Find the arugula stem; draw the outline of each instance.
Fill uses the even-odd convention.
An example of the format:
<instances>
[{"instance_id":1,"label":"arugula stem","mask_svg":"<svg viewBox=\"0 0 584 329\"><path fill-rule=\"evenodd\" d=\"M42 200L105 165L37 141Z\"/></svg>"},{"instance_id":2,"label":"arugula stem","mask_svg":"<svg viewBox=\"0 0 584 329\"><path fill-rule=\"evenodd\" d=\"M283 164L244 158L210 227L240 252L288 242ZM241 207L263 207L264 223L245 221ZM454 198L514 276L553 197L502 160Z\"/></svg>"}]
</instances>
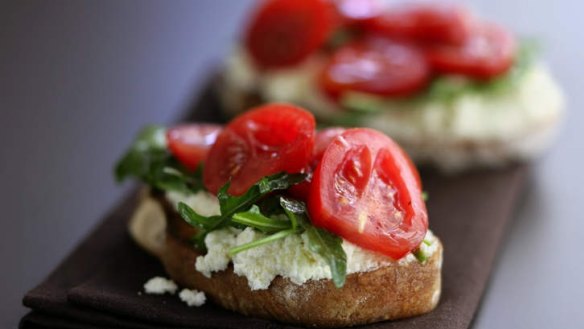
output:
<instances>
[{"instance_id":1,"label":"arugula stem","mask_svg":"<svg viewBox=\"0 0 584 329\"><path fill-rule=\"evenodd\" d=\"M422 263L426 261L428 257L427 256L422 250L422 249L419 248L413 251L413 253L414 255L420 263Z\"/></svg>"},{"instance_id":2,"label":"arugula stem","mask_svg":"<svg viewBox=\"0 0 584 329\"><path fill-rule=\"evenodd\" d=\"M232 220L237 223L255 228L263 231L278 230L285 230L290 228L290 223L282 220L277 220L269 218L258 213L244 212L242 213L237 213L232 216Z\"/></svg>"},{"instance_id":3,"label":"arugula stem","mask_svg":"<svg viewBox=\"0 0 584 329\"><path fill-rule=\"evenodd\" d=\"M241 245L234 247L229 250L229 256L233 256L236 254L246 250L270 243L277 240L282 239L288 236L297 232L297 230L290 229L288 230L284 230L268 236L264 238L257 240Z\"/></svg>"}]
</instances>

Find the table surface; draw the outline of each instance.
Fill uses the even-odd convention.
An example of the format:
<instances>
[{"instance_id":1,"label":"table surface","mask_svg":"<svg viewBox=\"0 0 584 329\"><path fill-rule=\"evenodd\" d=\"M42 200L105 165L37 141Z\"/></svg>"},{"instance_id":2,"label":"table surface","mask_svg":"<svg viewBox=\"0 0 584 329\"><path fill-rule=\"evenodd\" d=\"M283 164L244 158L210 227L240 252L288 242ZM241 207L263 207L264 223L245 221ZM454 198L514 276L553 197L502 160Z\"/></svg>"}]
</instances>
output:
<instances>
[{"instance_id":1,"label":"table surface","mask_svg":"<svg viewBox=\"0 0 584 329\"><path fill-rule=\"evenodd\" d=\"M179 116L195 99L196 93L210 71L231 48L252 1L233 0L161 1L19 1L0 2L0 104L1 118L0 179L6 186L0 190L1 207L0 254L3 281L0 299L0 327L15 327L26 310L20 301L24 293L42 280L92 228L100 218L131 186L116 186L111 177L111 167L140 127L148 123L168 123ZM583 327L581 312L584 290L581 280L584 262L580 246L584 224L578 205L584 195L584 175L574 172L584 167L584 114L577 109L584 106L584 96L579 87L584 85L582 19L583 1L568 1L474 0L469 4L483 15L506 25L521 34L539 36L545 46L544 57L565 89L568 100L568 111L559 142L545 157L536 163L524 197L519 205L501 250L490 284L475 322L474 328Z\"/></svg>"}]
</instances>

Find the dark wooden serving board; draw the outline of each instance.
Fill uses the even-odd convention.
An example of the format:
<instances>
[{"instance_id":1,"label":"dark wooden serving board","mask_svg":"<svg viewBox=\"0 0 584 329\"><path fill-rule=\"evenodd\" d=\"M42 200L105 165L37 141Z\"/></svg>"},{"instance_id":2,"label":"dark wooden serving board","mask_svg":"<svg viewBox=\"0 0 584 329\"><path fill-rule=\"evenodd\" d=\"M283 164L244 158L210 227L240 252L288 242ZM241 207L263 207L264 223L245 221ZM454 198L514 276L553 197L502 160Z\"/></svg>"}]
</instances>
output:
<instances>
[{"instance_id":1,"label":"dark wooden serving board","mask_svg":"<svg viewBox=\"0 0 584 329\"><path fill-rule=\"evenodd\" d=\"M164 271L158 261L138 248L126 233L126 224L136 204L136 192L121 202L48 278L24 297L24 304L34 310L21 320L22 328L96 328L107 327L130 328L289 328L285 324L243 316L208 303L200 308L189 308L175 296L154 296L139 294L145 281L156 275L165 276ZM428 207L431 228L440 238L444 245L443 286L441 301L435 311L425 315L398 321L377 323L363 328L466 328L471 325L487 283L501 240L525 181L527 170L525 166L516 166L500 170L478 171L456 176L444 176L428 170L421 171L425 188L429 195ZM189 111L189 119L200 121L219 121L217 102L208 88L198 98L193 111Z\"/></svg>"}]
</instances>

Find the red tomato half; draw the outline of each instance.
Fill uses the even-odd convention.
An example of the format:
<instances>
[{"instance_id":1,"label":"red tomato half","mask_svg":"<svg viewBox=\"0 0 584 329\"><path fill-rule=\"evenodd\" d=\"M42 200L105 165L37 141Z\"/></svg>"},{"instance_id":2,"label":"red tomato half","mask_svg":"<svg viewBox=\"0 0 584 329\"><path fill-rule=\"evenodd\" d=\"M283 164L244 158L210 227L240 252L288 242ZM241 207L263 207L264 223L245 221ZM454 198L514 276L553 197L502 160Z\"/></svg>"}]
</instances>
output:
<instances>
[{"instance_id":1,"label":"red tomato half","mask_svg":"<svg viewBox=\"0 0 584 329\"><path fill-rule=\"evenodd\" d=\"M321 74L319 83L323 91L332 98L337 99L344 93L348 91L356 91L370 93L385 96L406 96L416 92L425 86L429 77L429 67L423 53L417 48L409 44L378 38L370 38L354 42L342 47L335 52Z\"/></svg>"},{"instance_id":2,"label":"red tomato half","mask_svg":"<svg viewBox=\"0 0 584 329\"><path fill-rule=\"evenodd\" d=\"M470 33L471 15L467 9L459 5L440 3L409 3L391 7L383 14L367 22L364 27L366 30L390 37L397 38L414 39L420 41L452 44L459 45L465 42Z\"/></svg>"},{"instance_id":3,"label":"red tomato half","mask_svg":"<svg viewBox=\"0 0 584 329\"><path fill-rule=\"evenodd\" d=\"M168 147L172 155L178 159L181 164L191 171L195 170L199 164L204 160L210 148L214 143L222 129L222 125L208 124L190 124L173 127L167 130L166 135Z\"/></svg>"},{"instance_id":4,"label":"red tomato half","mask_svg":"<svg viewBox=\"0 0 584 329\"><path fill-rule=\"evenodd\" d=\"M449 73L460 74L482 79L488 79L504 73L512 66L516 48L516 44L512 35L502 27L492 24L482 23L474 26L471 36L467 39L465 43L459 46L445 45L429 45L426 53L429 61L435 70L444 73Z\"/></svg>"},{"instance_id":5,"label":"red tomato half","mask_svg":"<svg viewBox=\"0 0 584 329\"><path fill-rule=\"evenodd\" d=\"M399 259L418 246L424 238L428 225L426 208L421 195L421 191L407 157L397 144L385 135L372 129L357 128L348 130L332 140L314 174L308 204L309 214L314 225L324 228L364 248L381 253L395 259Z\"/></svg>"},{"instance_id":6,"label":"red tomato half","mask_svg":"<svg viewBox=\"0 0 584 329\"><path fill-rule=\"evenodd\" d=\"M320 47L328 37L334 25L334 12L330 3L326 0L267 0L262 3L253 17L250 24L245 37L245 44L252 57L259 66L266 68L276 68L294 65L299 63Z\"/></svg>"},{"instance_id":7,"label":"red tomato half","mask_svg":"<svg viewBox=\"0 0 584 329\"><path fill-rule=\"evenodd\" d=\"M241 195L255 183L265 176L285 171L291 173L301 172L307 167L312 156L314 141L315 120L312 114L295 106L284 104L270 104L256 108L241 115L229 123L220 134L209 152L205 165L203 179L206 188L210 191L215 193L226 183L231 179L231 184L228 192L233 195Z\"/></svg>"}]
</instances>

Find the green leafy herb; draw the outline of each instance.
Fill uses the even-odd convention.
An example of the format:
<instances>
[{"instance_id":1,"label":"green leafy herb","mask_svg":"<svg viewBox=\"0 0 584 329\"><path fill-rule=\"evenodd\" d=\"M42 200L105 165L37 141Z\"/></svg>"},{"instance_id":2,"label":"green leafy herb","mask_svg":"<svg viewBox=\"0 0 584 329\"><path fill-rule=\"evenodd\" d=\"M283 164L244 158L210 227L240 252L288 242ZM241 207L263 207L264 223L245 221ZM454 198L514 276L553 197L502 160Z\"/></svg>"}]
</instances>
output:
<instances>
[{"instance_id":1,"label":"green leafy herb","mask_svg":"<svg viewBox=\"0 0 584 329\"><path fill-rule=\"evenodd\" d=\"M423 263L424 262L428 259L428 255L426 254L422 248L422 246L421 244L418 248L413 251L412 252L419 262ZM428 240L424 239L421 243L429 247L432 243Z\"/></svg>"},{"instance_id":2,"label":"green leafy herb","mask_svg":"<svg viewBox=\"0 0 584 329\"><path fill-rule=\"evenodd\" d=\"M354 127L363 126L366 119L372 115L375 115L374 112L356 111L350 109L336 115L329 120L330 122L329 126L333 126ZM328 126L323 126L323 128Z\"/></svg>"},{"instance_id":3,"label":"green leafy herb","mask_svg":"<svg viewBox=\"0 0 584 329\"><path fill-rule=\"evenodd\" d=\"M218 192L218 197L220 204L221 213L227 216L232 214L243 207L248 206L257 201L262 197L269 193L280 190L285 190L305 179L305 174L294 174L280 173L274 175L265 177L251 187L242 196L233 196L228 194L230 183L225 184Z\"/></svg>"},{"instance_id":4,"label":"green leafy herb","mask_svg":"<svg viewBox=\"0 0 584 329\"><path fill-rule=\"evenodd\" d=\"M158 126L147 126L139 132L131 147L118 162L115 167L114 173L117 181L121 182L130 177L138 178L147 184L161 190L172 190L187 193L196 192L202 188L202 165L193 173L187 171L168 151L166 145L165 128Z\"/></svg>"},{"instance_id":5,"label":"green leafy herb","mask_svg":"<svg viewBox=\"0 0 584 329\"><path fill-rule=\"evenodd\" d=\"M218 195L221 215L206 217L197 214L184 203L179 203L179 208L179 212L188 223L194 226L210 231L240 221L253 221L261 226L265 224L266 216L259 217L259 208L253 205L269 194L278 191L283 191L304 180L305 174L294 174L280 173L274 175L265 177L251 187L242 196L233 196L228 194L229 182L219 190ZM239 220L231 223L230 222L236 213ZM191 211L180 211L187 208Z\"/></svg>"},{"instance_id":6,"label":"green leafy herb","mask_svg":"<svg viewBox=\"0 0 584 329\"><path fill-rule=\"evenodd\" d=\"M305 228L308 238L308 248L313 252L318 254L325 259L329 266L331 271L333 281L336 287L341 287L344 285L346 278L346 268L347 264L346 254L342 247L342 239L339 237L329 232L315 227L311 225L307 225Z\"/></svg>"},{"instance_id":7,"label":"green leafy herb","mask_svg":"<svg viewBox=\"0 0 584 329\"><path fill-rule=\"evenodd\" d=\"M291 228L290 222L287 222L280 219L276 219L267 217L261 214L259 207L254 204L249 211L236 213L232 216L232 220L237 223L254 228L262 232L267 233L276 232L281 230L285 230L290 228L294 229L296 228L293 224Z\"/></svg>"},{"instance_id":8,"label":"green leafy herb","mask_svg":"<svg viewBox=\"0 0 584 329\"><path fill-rule=\"evenodd\" d=\"M209 219L214 217L207 217L200 215L187 205L183 202L179 202L177 208L180 215L189 225L200 228L205 230L210 228L212 223Z\"/></svg>"},{"instance_id":9,"label":"green leafy herb","mask_svg":"<svg viewBox=\"0 0 584 329\"><path fill-rule=\"evenodd\" d=\"M428 257L427 256L421 248L419 248L413 251L413 255L417 258L418 261L422 263L426 261Z\"/></svg>"},{"instance_id":10,"label":"green leafy herb","mask_svg":"<svg viewBox=\"0 0 584 329\"><path fill-rule=\"evenodd\" d=\"M264 177L250 188L242 196L232 196L227 193L229 187L229 183L223 186L219 191L217 196L220 204L221 215L211 217L213 222L209 228L211 230L224 226L236 212L248 211L252 205L268 194L277 191L285 190L305 179L305 174L294 174L280 173L270 176Z\"/></svg>"},{"instance_id":11,"label":"green leafy herb","mask_svg":"<svg viewBox=\"0 0 584 329\"><path fill-rule=\"evenodd\" d=\"M150 176L152 164L161 162L166 156L166 148L164 127L152 126L147 126L139 132L131 147L117 164L115 168L115 176L117 181L120 182L130 176L145 177Z\"/></svg>"},{"instance_id":12,"label":"green leafy herb","mask_svg":"<svg viewBox=\"0 0 584 329\"><path fill-rule=\"evenodd\" d=\"M200 248L205 235L214 230L224 227L235 227L239 228L250 227L267 235L263 238L231 248L228 253L232 256L240 252L267 244L294 234L301 234L306 231L308 239L308 249L322 257L330 267L333 281L337 287L343 287L346 277L346 255L342 247L342 239L336 235L315 227L311 224L305 206L302 202L281 196L276 192L285 190L304 179L306 175L293 175L282 173L264 178L254 185L242 196L232 196L227 193L229 185L223 186L218 194L220 205L221 215L205 217L198 214L184 203L179 203L179 213L187 223L197 228L200 233L192 239ZM256 203L269 204L271 215L266 215ZM278 200L279 210L274 209Z\"/></svg>"},{"instance_id":13,"label":"green leafy herb","mask_svg":"<svg viewBox=\"0 0 584 329\"><path fill-rule=\"evenodd\" d=\"M306 232L308 239L308 249L321 256L326 261L330 268L333 281L336 287L342 287L346 279L346 254L342 246L342 239L339 237L327 231L315 227L311 225L305 205L301 202L294 200L281 197L281 206L285 209L286 213L292 222L297 222Z\"/></svg>"},{"instance_id":14,"label":"green leafy herb","mask_svg":"<svg viewBox=\"0 0 584 329\"><path fill-rule=\"evenodd\" d=\"M344 94L341 100L341 104L348 109L359 112L371 113L376 112L383 108L384 99L380 97L376 97L366 93L356 92L349 92Z\"/></svg>"},{"instance_id":15,"label":"green leafy herb","mask_svg":"<svg viewBox=\"0 0 584 329\"><path fill-rule=\"evenodd\" d=\"M218 196L221 214L207 217L197 214L194 210L184 203L180 202L178 206L179 213L184 220L189 224L197 228L199 233L194 241L199 248L203 249L205 236L210 232L217 229L229 226L239 228L247 226L266 226L266 215L261 217L253 215L254 207L255 203L259 201L267 195L274 192L285 190L294 185L304 180L305 174L294 174L280 173L274 175L265 177L251 187L242 196L232 196L227 193L229 187L229 183L225 184L218 192ZM233 220L234 214L243 213L238 215L236 220ZM247 224L243 224L242 221L247 221Z\"/></svg>"},{"instance_id":16,"label":"green leafy herb","mask_svg":"<svg viewBox=\"0 0 584 329\"><path fill-rule=\"evenodd\" d=\"M327 41L325 46L329 49L333 50L338 48L344 45L350 41L355 38L355 33L356 32L349 29L337 29L330 37Z\"/></svg>"},{"instance_id":17,"label":"green leafy herb","mask_svg":"<svg viewBox=\"0 0 584 329\"><path fill-rule=\"evenodd\" d=\"M297 201L282 197L280 199L280 204L283 209L290 220L293 228L297 228L302 218L298 218L306 214L306 210L305 206L301 203Z\"/></svg>"}]
</instances>

